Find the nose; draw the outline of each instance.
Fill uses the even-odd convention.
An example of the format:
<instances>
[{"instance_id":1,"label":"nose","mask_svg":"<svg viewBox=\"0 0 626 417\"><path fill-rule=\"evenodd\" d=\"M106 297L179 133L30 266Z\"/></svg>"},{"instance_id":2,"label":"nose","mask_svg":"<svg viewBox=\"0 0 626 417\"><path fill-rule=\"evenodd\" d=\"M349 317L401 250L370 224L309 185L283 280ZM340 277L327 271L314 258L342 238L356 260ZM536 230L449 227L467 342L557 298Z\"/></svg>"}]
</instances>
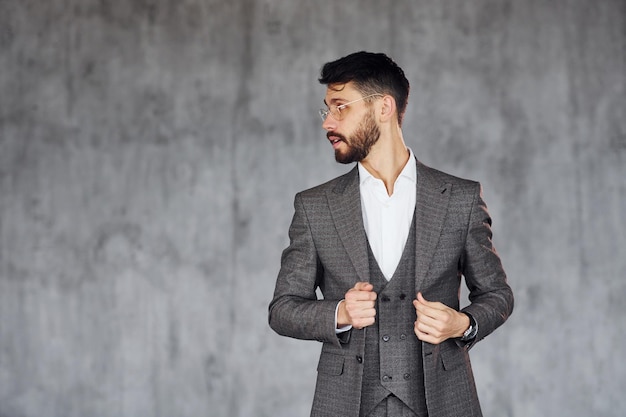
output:
<instances>
[{"instance_id":1,"label":"nose","mask_svg":"<svg viewBox=\"0 0 626 417\"><path fill-rule=\"evenodd\" d=\"M331 113L329 113L326 118L323 122L322 124L322 128L327 131L331 131L335 129L337 124L335 119L334 118Z\"/></svg>"}]
</instances>

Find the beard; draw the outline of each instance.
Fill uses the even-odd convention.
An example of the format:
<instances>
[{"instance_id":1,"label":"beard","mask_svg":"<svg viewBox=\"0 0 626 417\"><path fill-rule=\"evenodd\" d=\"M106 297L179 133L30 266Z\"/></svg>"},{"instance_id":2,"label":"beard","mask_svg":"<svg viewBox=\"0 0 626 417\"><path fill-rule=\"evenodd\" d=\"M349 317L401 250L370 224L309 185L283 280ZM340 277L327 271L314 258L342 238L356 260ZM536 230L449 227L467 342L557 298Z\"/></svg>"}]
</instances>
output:
<instances>
[{"instance_id":1,"label":"beard","mask_svg":"<svg viewBox=\"0 0 626 417\"><path fill-rule=\"evenodd\" d=\"M338 163L347 164L362 161L369 153L372 147L378 140L380 136L380 130L376 123L372 111L364 116L356 131L348 138L338 133L331 134L338 137L346 144L348 149L342 152L339 148L335 150L335 158Z\"/></svg>"}]
</instances>

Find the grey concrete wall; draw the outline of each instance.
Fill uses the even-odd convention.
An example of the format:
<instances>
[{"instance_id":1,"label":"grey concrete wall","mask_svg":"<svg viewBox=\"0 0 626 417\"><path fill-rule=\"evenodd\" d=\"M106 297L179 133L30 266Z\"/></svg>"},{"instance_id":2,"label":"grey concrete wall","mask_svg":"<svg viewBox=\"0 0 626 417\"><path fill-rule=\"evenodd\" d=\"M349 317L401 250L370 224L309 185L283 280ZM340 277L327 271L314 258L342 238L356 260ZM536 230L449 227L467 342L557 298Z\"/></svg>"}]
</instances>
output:
<instances>
[{"instance_id":1,"label":"grey concrete wall","mask_svg":"<svg viewBox=\"0 0 626 417\"><path fill-rule=\"evenodd\" d=\"M482 182L494 220L495 240L516 295L516 310L510 322L471 351L485 416L623 416L626 405L626 349L626 2L619 0L320 1L312 2L184 0L180 1L0 0L0 417L147 416L307 416L312 396L319 343L282 339L267 328L266 313L292 213L293 193L338 175L348 169L335 163L316 114L325 91L315 80L322 63L360 49L388 52L405 69L413 87L405 125L405 139L424 163Z\"/></svg>"}]
</instances>

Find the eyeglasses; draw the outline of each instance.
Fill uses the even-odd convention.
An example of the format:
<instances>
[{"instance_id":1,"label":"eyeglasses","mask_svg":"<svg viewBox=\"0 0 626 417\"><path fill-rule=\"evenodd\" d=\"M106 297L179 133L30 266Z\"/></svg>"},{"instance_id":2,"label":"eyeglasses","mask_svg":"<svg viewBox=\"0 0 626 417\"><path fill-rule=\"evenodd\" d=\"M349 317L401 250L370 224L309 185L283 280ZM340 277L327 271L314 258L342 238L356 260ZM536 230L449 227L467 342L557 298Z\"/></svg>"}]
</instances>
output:
<instances>
[{"instance_id":1,"label":"eyeglasses","mask_svg":"<svg viewBox=\"0 0 626 417\"><path fill-rule=\"evenodd\" d=\"M334 119L339 120L343 118L341 111L351 104L371 97L378 96L383 96L383 94L375 93L340 105L331 105L326 109L320 109L319 114L323 122L326 120L329 114L333 116Z\"/></svg>"}]
</instances>

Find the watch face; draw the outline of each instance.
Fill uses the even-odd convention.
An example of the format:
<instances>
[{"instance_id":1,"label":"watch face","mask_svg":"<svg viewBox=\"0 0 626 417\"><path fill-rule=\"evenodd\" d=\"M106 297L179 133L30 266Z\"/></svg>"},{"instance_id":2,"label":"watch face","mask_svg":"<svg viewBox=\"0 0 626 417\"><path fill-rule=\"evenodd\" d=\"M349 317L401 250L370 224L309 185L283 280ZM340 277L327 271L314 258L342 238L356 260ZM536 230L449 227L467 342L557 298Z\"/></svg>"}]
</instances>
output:
<instances>
[{"instance_id":1,"label":"watch face","mask_svg":"<svg viewBox=\"0 0 626 417\"><path fill-rule=\"evenodd\" d=\"M470 324L470 326L464 333L461 339L463 341L467 341L474 338L477 332L477 328L472 324Z\"/></svg>"},{"instance_id":2,"label":"watch face","mask_svg":"<svg viewBox=\"0 0 626 417\"><path fill-rule=\"evenodd\" d=\"M464 333L461 339L461 340L466 341L473 339L476 335L478 331L478 326L473 316L468 313L464 313L470 318L470 323L469 327Z\"/></svg>"}]
</instances>

